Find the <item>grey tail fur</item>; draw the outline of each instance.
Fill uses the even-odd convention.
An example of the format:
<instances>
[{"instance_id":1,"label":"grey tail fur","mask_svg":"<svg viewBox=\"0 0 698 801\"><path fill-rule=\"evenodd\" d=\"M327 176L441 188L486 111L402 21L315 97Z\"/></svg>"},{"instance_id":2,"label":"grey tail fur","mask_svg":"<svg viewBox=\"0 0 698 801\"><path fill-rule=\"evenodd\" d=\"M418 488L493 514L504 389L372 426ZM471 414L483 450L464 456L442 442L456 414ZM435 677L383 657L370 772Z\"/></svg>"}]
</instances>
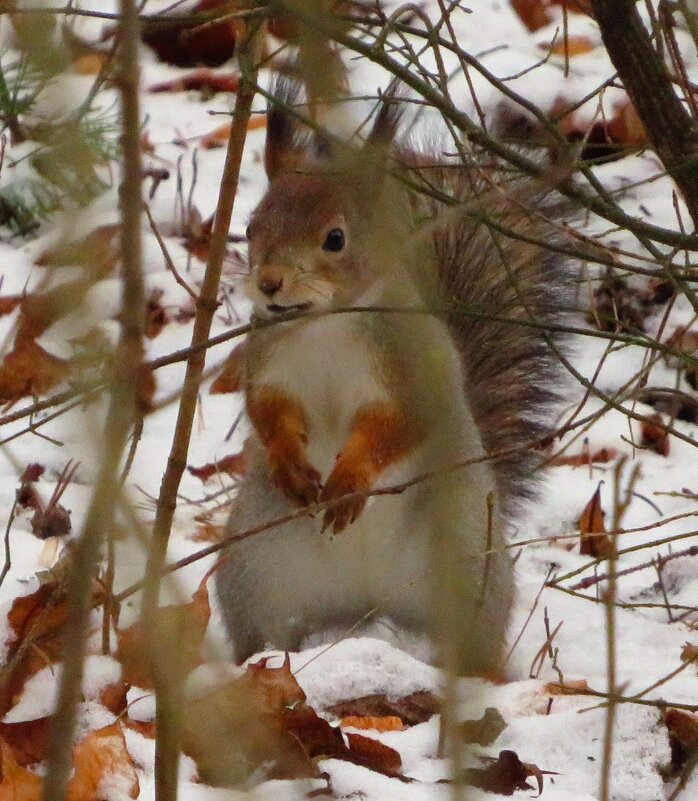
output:
<instances>
[{"instance_id":1,"label":"grey tail fur","mask_svg":"<svg viewBox=\"0 0 698 801\"><path fill-rule=\"evenodd\" d=\"M435 184L465 205L458 211L430 199L428 204L437 221L433 239L439 265L442 296L447 306L453 309L448 321L462 358L468 398L486 450L492 456L495 476L505 509L515 512L521 501L535 494L535 469L542 457L538 443L553 432L555 408L559 403L565 372L560 359L569 337L559 331L572 306L574 281L569 258L549 248L568 243L560 226L571 210L544 188L517 181L499 185L496 173L483 190L483 179L474 179L471 168L438 169Z\"/></svg>"}]
</instances>

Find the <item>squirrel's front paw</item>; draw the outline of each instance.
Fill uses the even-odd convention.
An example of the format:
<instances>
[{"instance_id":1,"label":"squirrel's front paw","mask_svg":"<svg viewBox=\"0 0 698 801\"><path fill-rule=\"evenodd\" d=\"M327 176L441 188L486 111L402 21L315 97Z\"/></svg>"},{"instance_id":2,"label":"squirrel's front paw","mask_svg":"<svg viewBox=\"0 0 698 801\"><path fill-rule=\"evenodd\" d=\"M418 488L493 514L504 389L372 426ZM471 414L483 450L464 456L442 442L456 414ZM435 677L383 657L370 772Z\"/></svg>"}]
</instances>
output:
<instances>
[{"instance_id":1,"label":"squirrel's front paw","mask_svg":"<svg viewBox=\"0 0 698 801\"><path fill-rule=\"evenodd\" d=\"M300 507L304 507L317 502L321 487L320 481L321 475L307 460L303 454L299 454L294 457L276 461L272 465L272 479L276 486L294 503Z\"/></svg>"},{"instance_id":2,"label":"squirrel's front paw","mask_svg":"<svg viewBox=\"0 0 698 801\"><path fill-rule=\"evenodd\" d=\"M344 496L369 491L371 483L368 473L362 466L340 457L337 462L325 485L320 497L321 502L338 500L326 510L323 519L323 531L330 526L335 534L339 533L356 520L366 504L366 496L361 496L339 500Z\"/></svg>"}]
</instances>

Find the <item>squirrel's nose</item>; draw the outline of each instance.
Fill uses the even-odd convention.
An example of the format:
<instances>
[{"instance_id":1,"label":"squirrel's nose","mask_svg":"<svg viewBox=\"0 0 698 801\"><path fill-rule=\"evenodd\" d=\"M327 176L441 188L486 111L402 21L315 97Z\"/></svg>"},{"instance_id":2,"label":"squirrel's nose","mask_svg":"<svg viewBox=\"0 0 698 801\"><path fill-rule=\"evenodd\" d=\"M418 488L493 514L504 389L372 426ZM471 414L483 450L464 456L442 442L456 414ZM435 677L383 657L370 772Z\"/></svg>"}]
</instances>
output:
<instances>
[{"instance_id":1,"label":"squirrel's nose","mask_svg":"<svg viewBox=\"0 0 698 801\"><path fill-rule=\"evenodd\" d=\"M268 297L272 297L277 292L281 289L283 281L281 277L274 275L263 275L258 278L258 287L261 292Z\"/></svg>"}]
</instances>

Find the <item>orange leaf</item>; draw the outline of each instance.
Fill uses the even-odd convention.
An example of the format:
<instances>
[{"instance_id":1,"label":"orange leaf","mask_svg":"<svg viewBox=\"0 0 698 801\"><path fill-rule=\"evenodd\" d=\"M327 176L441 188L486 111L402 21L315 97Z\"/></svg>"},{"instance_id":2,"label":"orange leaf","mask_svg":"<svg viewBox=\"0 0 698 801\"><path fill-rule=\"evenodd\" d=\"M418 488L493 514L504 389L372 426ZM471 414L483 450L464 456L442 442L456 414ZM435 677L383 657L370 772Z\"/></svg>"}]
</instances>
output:
<instances>
[{"instance_id":1,"label":"orange leaf","mask_svg":"<svg viewBox=\"0 0 698 801\"><path fill-rule=\"evenodd\" d=\"M215 394L231 393L241 391L244 387L246 348L245 343L239 343L234 348L226 359L220 372L211 385L209 392Z\"/></svg>"},{"instance_id":2,"label":"orange leaf","mask_svg":"<svg viewBox=\"0 0 698 801\"><path fill-rule=\"evenodd\" d=\"M562 37L556 41L551 48L551 52L557 55L567 55L571 57L589 52L596 47L587 37L581 36L572 36ZM548 49L549 45L538 45L543 48Z\"/></svg>"},{"instance_id":3,"label":"orange leaf","mask_svg":"<svg viewBox=\"0 0 698 801\"><path fill-rule=\"evenodd\" d=\"M40 777L17 764L13 756L12 749L0 738L0 755L2 759L2 780L0 784L0 801L39 801L42 789L42 781Z\"/></svg>"},{"instance_id":4,"label":"orange leaf","mask_svg":"<svg viewBox=\"0 0 698 801\"><path fill-rule=\"evenodd\" d=\"M73 72L79 75L97 75L101 70L108 59L108 54L92 52L80 55L73 61L72 68Z\"/></svg>"},{"instance_id":5,"label":"orange leaf","mask_svg":"<svg viewBox=\"0 0 698 801\"><path fill-rule=\"evenodd\" d=\"M133 799L138 797L140 790L135 768L126 747L122 726L118 722L90 734L74 748L73 757L75 772L68 785L67 792L67 801L101 801L105 796L105 787L118 786L121 793Z\"/></svg>"},{"instance_id":6,"label":"orange leaf","mask_svg":"<svg viewBox=\"0 0 698 801\"><path fill-rule=\"evenodd\" d=\"M371 729L379 732L394 731L401 731L406 728L399 716L350 716L341 720L340 725L343 728Z\"/></svg>"},{"instance_id":7,"label":"orange leaf","mask_svg":"<svg viewBox=\"0 0 698 801\"><path fill-rule=\"evenodd\" d=\"M578 522L580 533L580 553L598 558L607 558L613 552L613 544L605 529L604 514L601 504L599 486L586 506Z\"/></svg>"}]
</instances>

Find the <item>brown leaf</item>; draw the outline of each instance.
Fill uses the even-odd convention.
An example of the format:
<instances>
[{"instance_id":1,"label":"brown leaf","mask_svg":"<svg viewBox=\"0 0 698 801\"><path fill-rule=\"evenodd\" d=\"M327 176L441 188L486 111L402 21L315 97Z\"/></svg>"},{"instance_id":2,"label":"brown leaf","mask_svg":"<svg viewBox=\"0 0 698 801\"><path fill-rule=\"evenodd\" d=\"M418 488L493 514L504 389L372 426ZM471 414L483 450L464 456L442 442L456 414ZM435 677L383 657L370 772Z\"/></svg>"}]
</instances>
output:
<instances>
[{"instance_id":1,"label":"brown leaf","mask_svg":"<svg viewBox=\"0 0 698 801\"><path fill-rule=\"evenodd\" d=\"M145 415L152 411L154 407L154 398L157 388L157 384L155 376L155 372L151 366L142 360L137 369L136 382L136 405L138 410L141 415Z\"/></svg>"},{"instance_id":2,"label":"brown leaf","mask_svg":"<svg viewBox=\"0 0 698 801\"><path fill-rule=\"evenodd\" d=\"M53 720L52 715L33 720L10 723L0 722L0 737L12 750L12 754L18 765L25 766L38 763L46 759L50 733Z\"/></svg>"},{"instance_id":3,"label":"brown leaf","mask_svg":"<svg viewBox=\"0 0 698 801\"><path fill-rule=\"evenodd\" d=\"M253 774L277 778L295 778L319 775L298 735L304 732L318 744L328 734L321 727L332 729L304 704L305 695L290 672L288 663L277 669L266 669L266 660L249 667L242 676L196 698L187 700L183 717L182 750L195 760L201 780L209 784L229 786L239 784ZM315 717L320 723L313 726ZM337 729L336 736L342 738Z\"/></svg>"},{"instance_id":4,"label":"brown leaf","mask_svg":"<svg viewBox=\"0 0 698 801\"><path fill-rule=\"evenodd\" d=\"M489 745L495 741L508 725L501 714L496 708L488 707L485 711L482 718L476 721L464 721L460 727L465 743L478 744L484 747Z\"/></svg>"},{"instance_id":5,"label":"brown leaf","mask_svg":"<svg viewBox=\"0 0 698 801\"><path fill-rule=\"evenodd\" d=\"M599 463L606 463L616 459L618 455L618 451L613 448L609 448L603 447L592 453L588 450L578 454L567 455L565 454L557 456L550 460L550 464L557 466L563 466L563 465L575 467Z\"/></svg>"},{"instance_id":6,"label":"brown leaf","mask_svg":"<svg viewBox=\"0 0 698 801\"><path fill-rule=\"evenodd\" d=\"M2 759L2 780L0 784L0 801L40 801L42 788L42 781L39 776L17 765L11 749L4 741L0 739L0 755Z\"/></svg>"},{"instance_id":7,"label":"brown leaf","mask_svg":"<svg viewBox=\"0 0 698 801\"><path fill-rule=\"evenodd\" d=\"M396 750L376 740L357 733L347 732L346 736L349 748L349 754L343 758L362 765L370 769L389 776L398 773L402 766L400 755Z\"/></svg>"},{"instance_id":8,"label":"brown leaf","mask_svg":"<svg viewBox=\"0 0 698 801\"><path fill-rule=\"evenodd\" d=\"M648 420L643 420L641 424L641 430L642 434L641 443L641 447L645 448L665 457L669 455L670 448L668 431L663 426L663 421L661 415L657 414L653 414Z\"/></svg>"},{"instance_id":9,"label":"brown leaf","mask_svg":"<svg viewBox=\"0 0 698 801\"><path fill-rule=\"evenodd\" d=\"M645 387L634 392L632 396L636 400L654 407L657 411L667 415L671 418L693 423L698 423L698 398L680 390L662 387Z\"/></svg>"},{"instance_id":10,"label":"brown leaf","mask_svg":"<svg viewBox=\"0 0 698 801\"><path fill-rule=\"evenodd\" d=\"M14 296L10 296L0 297L0 317L10 313L21 303L23 296L21 295L16 295Z\"/></svg>"},{"instance_id":11,"label":"brown leaf","mask_svg":"<svg viewBox=\"0 0 698 801\"><path fill-rule=\"evenodd\" d=\"M670 708L664 712L664 721L671 735L685 748L693 748L698 746L698 715L686 711Z\"/></svg>"},{"instance_id":12,"label":"brown leaf","mask_svg":"<svg viewBox=\"0 0 698 801\"><path fill-rule=\"evenodd\" d=\"M398 716L406 726L410 726L425 722L438 712L440 707L440 700L429 691L418 691L400 699L389 699L383 694L373 694L354 699L341 701L326 708L328 713L340 719L351 716L367 717L376 716Z\"/></svg>"},{"instance_id":13,"label":"brown leaf","mask_svg":"<svg viewBox=\"0 0 698 801\"><path fill-rule=\"evenodd\" d=\"M148 90L151 93L170 93L186 91L204 91L208 97L219 92L236 92L239 82L239 73L218 73L208 69L201 68L187 75L182 76L176 79L151 85Z\"/></svg>"},{"instance_id":14,"label":"brown leaf","mask_svg":"<svg viewBox=\"0 0 698 801\"><path fill-rule=\"evenodd\" d=\"M148 689L153 686L149 662L150 656L149 643L154 637L159 646L172 654L171 667L173 680L181 679L197 665L201 663L201 647L210 615L210 608L206 583L211 571L205 576L189 604L163 606L158 609L155 631L144 631L142 621L126 629L117 630L117 648L115 656L121 662L123 669L123 680L129 684Z\"/></svg>"},{"instance_id":15,"label":"brown leaf","mask_svg":"<svg viewBox=\"0 0 698 801\"><path fill-rule=\"evenodd\" d=\"M208 67L217 67L229 60L234 54L237 41L244 31L244 23L241 19L228 17L218 22L213 22L203 26L195 17L197 13L220 10L223 17L227 11L239 10L239 5L233 0L202 0L191 8L192 20L168 20L167 15L160 15L157 20L142 25L142 40L154 50L160 61L182 67L204 65Z\"/></svg>"},{"instance_id":16,"label":"brown leaf","mask_svg":"<svg viewBox=\"0 0 698 801\"><path fill-rule=\"evenodd\" d=\"M595 324L601 330L613 332L627 331L634 332L645 330L645 320L651 312L651 302L644 291L627 283L623 278L605 278L593 291L593 309L587 316L590 323Z\"/></svg>"},{"instance_id":17,"label":"brown leaf","mask_svg":"<svg viewBox=\"0 0 698 801\"><path fill-rule=\"evenodd\" d=\"M482 769L474 768L466 770L465 774L467 783L483 790L504 795L513 795L516 790L529 790L533 789L526 780L532 776L536 779L539 796L543 791L543 773L552 773L548 771L542 771L535 765L521 762L517 754L509 750L502 750L496 760L487 758L483 760L488 766Z\"/></svg>"},{"instance_id":18,"label":"brown leaf","mask_svg":"<svg viewBox=\"0 0 698 801\"><path fill-rule=\"evenodd\" d=\"M406 728L401 719L397 716L350 716L343 718L340 722L340 727L345 728L354 728L372 730L380 732L393 731L401 731Z\"/></svg>"},{"instance_id":19,"label":"brown leaf","mask_svg":"<svg viewBox=\"0 0 698 801\"><path fill-rule=\"evenodd\" d=\"M81 240L61 243L58 247L43 251L34 262L39 266L81 266L85 268L92 280L100 280L107 277L120 260L119 236L121 228L117 223L98 227Z\"/></svg>"},{"instance_id":20,"label":"brown leaf","mask_svg":"<svg viewBox=\"0 0 698 801\"><path fill-rule=\"evenodd\" d=\"M47 539L51 537L58 537L67 535L72 529L70 514L61 504L56 503L49 506L45 509L37 508L30 522L32 533L40 539Z\"/></svg>"},{"instance_id":21,"label":"brown leaf","mask_svg":"<svg viewBox=\"0 0 698 801\"><path fill-rule=\"evenodd\" d=\"M578 522L578 527L580 531L580 553L597 558L608 558L613 552L613 542L606 532L603 510L601 506L600 491L600 485L586 506Z\"/></svg>"},{"instance_id":22,"label":"brown leaf","mask_svg":"<svg viewBox=\"0 0 698 801\"><path fill-rule=\"evenodd\" d=\"M588 682L584 679L580 679L578 680L568 680L563 683L557 682L550 682L546 684L544 690L547 694L554 695L570 695L578 693L584 693L588 688Z\"/></svg>"},{"instance_id":23,"label":"brown leaf","mask_svg":"<svg viewBox=\"0 0 698 801\"><path fill-rule=\"evenodd\" d=\"M4 358L0 364L0 401L14 401L27 395L43 395L71 374L72 367L70 362L54 357L45 351L32 340L21 340Z\"/></svg>"},{"instance_id":24,"label":"brown leaf","mask_svg":"<svg viewBox=\"0 0 698 801\"><path fill-rule=\"evenodd\" d=\"M209 392L212 394L218 394L238 392L244 389L244 384L246 353L246 346L244 342L235 346L225 361L221 370L216 378L212 383Z\"/></svg>"},{"instance_id":25,"label":"brown leaf","mask_svg":"<svg viewBox=\"0 0 698 801\"><path fill-rule=\"evenodd\" d=\"M75 772L68 784L67 793L67 801L102 801L104 795L101 786L106 782L118 783L122 794L134 799L138 797L140 790L135 768L127 749L121 724L118 722L91 733L73 749L73 757Z\"/></svg>"},{"instance_id":26,"label":"brown leaf","mask_svg":"<svg viewBox=\"0 0 698 801\"><path fill-rule=\"evenodd\" d=\"M127 707L127 694L129 686L126 682L121 679L115 683L108 685L101 690L99 697L99 701L104 707L117 716L121 715Z\"/></svg>"},{"instance_id":27,"label":"brown leaf","mask_svg":"<svg viewBox=\"0 0 698 801\"><path fill-rule=\"evenodd\" d=\"M685 643L681 651L680 657L682 661L694 661L698 660L698 646L690 643Z\"/></svg>"},{"instance_id":28,"label":"brown leaf","mask_svg":"<svg viewBox=\"0 0 698 801\"><path fill-rule=\"evenodd\" d=\"M163 294L162 289L154 288L151 292L146 303L146 335L149 339L153 339L159 335L166 324L170 321L167 312L160 302Z\"/></svg>"},{"instance_id":29,"label":"brown leaf","mask_svg":"<svg viewBox=\"0 0 698 801\"><path fill-rule=\"evenodd\" d=\"M63 643L63 628L68 616L68 602L66 592L66 577L67 567L63 567L53 575L49 572L42 578L42 574L38 574L42 582L35 592L15 599L8 615L8 621L14 636L7 642L8 652L6 663L0 670L0 717L8 711L18 697L27 679L47 665L60 660ZM97 606L103 598L103 587L94 581L92 603Z\"/></svg>"},{"instance_id":30,"label":"brown leaf","mask_svg":"<svg viewBox=\"0 0 698 801\"><path fill-rule=\"evenodd\" d=\"M243 450L235 454L231 454L216 462L197 467L188 466L188 471L194 476L200 479L204 482L208 481L211 477L220 473L224 473L230 475L244 475L249 468L249 455L243 447Z\"/></svg>"}]
</instances>

